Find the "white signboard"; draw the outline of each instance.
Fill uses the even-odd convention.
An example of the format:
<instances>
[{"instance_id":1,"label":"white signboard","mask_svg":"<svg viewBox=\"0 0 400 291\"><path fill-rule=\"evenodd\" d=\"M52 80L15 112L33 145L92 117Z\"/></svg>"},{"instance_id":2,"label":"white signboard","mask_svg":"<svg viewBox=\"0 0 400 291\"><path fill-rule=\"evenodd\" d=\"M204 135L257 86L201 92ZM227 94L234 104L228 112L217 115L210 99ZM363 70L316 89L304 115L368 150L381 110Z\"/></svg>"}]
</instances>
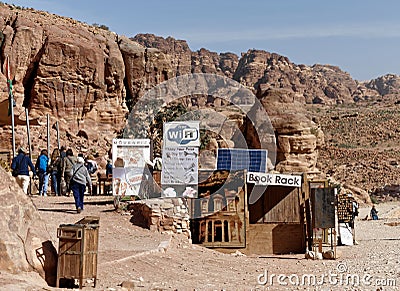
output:
<instances>
[{"instance_id":1,"label":"white signboard","mask_svg":"<svg viewBox=\"0 0 400 291\"><path fill-rule=\"evenodd\" d=\"M164 147L196 147L200 146L200 138L199 121L182 121L180 122L172 122L164 123L163 132L163 137Z\"/></svg>"},{"instance_id":2,"label":"white signboard","mask_svg":"<svg viewBox=\"0 0 400 291\"><path fill-rule=\"evenodd\" d=\"M162 172L161 181L162 185L197 185L198 181L198 147L164 147L162 157L163 162L162 165Z\"/></svg>"},{"instance_id":3,"label":"white signboard","mask_svg":"<svg viewBox=\"0 0 400 291\"><path fill-rule=\"evenodd\" d=\"M339 223L339 233L341 242L343 245L347 245L349 246L353 245L353 235L351 230L348 225L345 224L347 223Z\"/></svg>"},{"instance_id":4,"label":"white signboard","mask_svg":"<svg viewBox=\"0 0 400 291\"><path fill-rule=\"evenodd\" d=\"M296 175L274 174L263 173L253 172L248 172L247 175L247 182L250 183L258 185L271 185L282 186L297 187L301 187L302 181L302 176Z\"/></svg>"},{"instance_id":5,"label":"white signboard","mask_svg":"<svg viewBox=\"0 0 400 291\"><path fill-rule=\"evenodd\" d=\"M150 139L113 139L112 155L113 171L113 195L125 196L134 195L138 196L143 177L146 161L150 160Z\"/></svg>"}]
</instances>

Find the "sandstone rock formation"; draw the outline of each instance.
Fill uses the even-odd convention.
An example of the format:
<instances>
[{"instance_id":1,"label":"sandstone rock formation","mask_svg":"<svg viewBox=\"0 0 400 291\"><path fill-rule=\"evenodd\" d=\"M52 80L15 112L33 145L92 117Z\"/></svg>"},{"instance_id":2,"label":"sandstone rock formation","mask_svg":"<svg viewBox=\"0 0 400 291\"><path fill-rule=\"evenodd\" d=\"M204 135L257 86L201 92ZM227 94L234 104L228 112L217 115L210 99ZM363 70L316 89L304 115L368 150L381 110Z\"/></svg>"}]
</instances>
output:
<instances>
[{"instance_id":1,"label":"sandstone rock formation","mask_svg":"<svg viewBox=\"0 0 400 291\"><path fill-rule=\"evenodd\" d=\"M217 53L202 49L192 52L185 41L172 38L164 38L149 34L140 34L131 39L103 29L40 11L18 8L12 5L0 4L1 49L0 59L3 65L0 79L5 85L4 64L6 56L10 56L11 74L16 102L16 143L26 145L25 108L29 110L34 154L46 145L46 114L49 114L52 129L50 133L51 148L55 147L56 142L55 122L59 123L61 143L73 147L76 151L94 154L99 164L104 166L111 143L111 139L121 133L125 126L127 117L139 98L155 86L172 78L190 73L209 73L230 77L251 90L261 99L265 107L271 107L268 112L277 131L278 159L282 171L314 171L318 148L321 144L321 134L301 110L304 104L329 104L352 103L364 100L376 100L396 93L398 85L397 76L389 75L367 82L358 82L337 67L328 65L318 65L310 66L292 63L288 57L259 50L250 50L239 57L231 53ZM0 93L1 129L3 138L0 142L0 149L9 151L11 138L10 119L7 115L7 91L5 87ZM194 107L221 110L226 106L220 99L210 100L209 96L203 96ZM274 101L269 100L271 92L278 92L282 96ZM245 122L239 118L233 118L239 128ZM194 104L188 97L184 106L189 107Z\"/></svg>"},{"instance_id":2,"label":"sandstone rock formation","mask_svg":"<svg viewBox=\"0 0 400 291\"><path fill-rule=\"evenodd\" d=\"M46 113L50 115L52 126L58 120L63 143L68 143L73 140L81 148L86 149L106 146L111 141L112 135L124 126L127 109L122 98L124 89L123 81L125 76L124 63L118 46L117 35L112 33L77 22L71 19L63 18L43 12L16 9L2 4L0 8L0 14L2 18L0 25L3 35L1 58L3 64L7 54L10 58L11 76L14 87L14 95L18 106L14 109L17 120L25 121L24 107L28 108L32 126L32 142L35 146L35 151L44 146L45 131L39 126L45 124ZM26 144L24 128L20 127L16 130L23 133L17 136L17 144ZM3 92L0 98L4 107L7 107L7 93ZM9 139L2 139L0 148L9 148ZM53 129L51 138L54 144L56 134ZM2 124L9 123L9 117ZM10 136L9 127L6 134ZM109 135L108 141L103 140ZM79 139L83 136L85 141Z\"/></svg>"},{"instance_id":3,"label":"sandstone rock formation","mask_svg":"<svg viewBox=\"0 0 400 291\"><path fill-rule=\"evenodd\" d=\"M49 234L47 231L44 223L31 200L15 182L13 177L0 168L0 177L4 187L0 187L1 205L1 212L0 229L1 233L0 246L1 251L0 260L0 270L3 272L18 273L32 271L37 271L49 285L55 286L57 267L57 253Z\"/></svg>"},{"instance_id":4,"label":"sandstone rock formation","mask_svg":"<svg viewBox=\"0 0 400 291\"><path fill-rule=\"evenodd\" d=\"M171 37L164 38L157 36L153 34L137 34L132 40L144 46L150 48L156 48L165 54L170 55L171 67L174 71L175 76L187 74L191 73L192 64L191 57L191 51L186 41L182 40L177 40Z\"/></svg>"},{"instance_id":5,"label":"sandstone rock formation","mask_svg":"<svg viewBox=\"0 0 400 291\"><path fill-rule=\"evenodd\" d=\"M392 74L387 74L387 75L379 77L376 79L371 80L364 83L366 88L370 89L375 90L382 96L391 95L395 95L400 93L400 77L396 75Z\"/></svg>"},{"instance_id":6,"label":"sandstone rock formation","mask_svg":"<svg viewBox=\"0 0 400 291\"><path fill-rule=\"evenodd\" d=\"M316 167L318 156L318 151L324 143L324 136L322 131L316 123L306 117L305 111L300 102L295 100L294 94L284 89L272 89L267 86L261 85L257 93L257 97L268 114L277 142L276 165L275 169L280 172L304 172L316 174L318 170ZM259 146L256 139L256 134L246 134L247 141L255 148ZM260 125L264 120L257 117L255 127L262 128L267 125ZM249 123L246 123L247 129L244 130L250 132ZM272 138L267 135L266 139ZM253 114L250 111L249 115Z\"/></svg>"},{"instance_id":7,"label":"sandstone rock formation","mask_svg":"<svg viewBox=\"0 0 400 291\"><path fill-rule=\"evenodd\" d=\"M233 78L242 84L256 91L261 84L268 88L283 89L293 93L293 97L298 101L302 103L332 104L345 103L351 103L378 95L375 91L375 95L363 85L352 79L348 73L344 72L337 67L328 65L315 65L310 67L305 65L297 65L291 62L288 58L275 53L271 53L259 50L250 50L242 55Z\"/></svg>"},{"instance_id":8,"label":"sandstone rock formation","mask_svg":"<svg viewBox=\"0 0 400 291\"><path fill-rule=\"evenodd\" d=\"M232 77L238 65L238 56L232 53L224 53L218 54L203 48L194 52L191 51L186 41L182 40L177 40L171 37L164 38L150 34L139 34L131 39L146 47L155 48L170 56L171 67L175 76L177 76L192 73L210 73L224 75L228 77Z\"/></svg>"}]
</instances>

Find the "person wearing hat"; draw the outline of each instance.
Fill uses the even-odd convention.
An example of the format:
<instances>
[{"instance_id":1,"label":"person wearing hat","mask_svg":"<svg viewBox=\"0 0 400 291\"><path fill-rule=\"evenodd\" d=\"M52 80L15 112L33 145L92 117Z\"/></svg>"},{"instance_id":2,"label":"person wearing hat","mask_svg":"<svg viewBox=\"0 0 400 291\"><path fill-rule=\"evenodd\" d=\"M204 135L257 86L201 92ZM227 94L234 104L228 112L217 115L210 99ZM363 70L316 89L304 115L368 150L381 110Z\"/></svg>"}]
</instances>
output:
<instances>
[{"instance_id":1,"label":"person wearing hat","mask_svg":"<svg viewBox=\"0 0 400 291\"><path fill-rule=\"evenodd\" d=\"M32 172L33 172L33 176L36 177L36 171L34 166L30 158L27 154L27 152L24 147L20 147L18 151L18 156L14 157L12 161L11 168L18 184L23 190L25 194L27 194L30 181L29 171L29 167Z\"/></svg>"},{"instance_id":2,"label":"person wearing hat","mask_svg":"<svg viewBox=\"0 0 400 291\"><path fill-rule=\"evenodd\" d=\"M78 156L76 164L73 165L72 170L72 176L70 182L70 189L72 190L75 202L76 209L78 214L83 210L84 206L84 194L86 189L86 185L90 186L89 187L89 194L91 194L92 182L88 171L84 164L85 162L83 157Z\"/></svg>"}]
</instances>

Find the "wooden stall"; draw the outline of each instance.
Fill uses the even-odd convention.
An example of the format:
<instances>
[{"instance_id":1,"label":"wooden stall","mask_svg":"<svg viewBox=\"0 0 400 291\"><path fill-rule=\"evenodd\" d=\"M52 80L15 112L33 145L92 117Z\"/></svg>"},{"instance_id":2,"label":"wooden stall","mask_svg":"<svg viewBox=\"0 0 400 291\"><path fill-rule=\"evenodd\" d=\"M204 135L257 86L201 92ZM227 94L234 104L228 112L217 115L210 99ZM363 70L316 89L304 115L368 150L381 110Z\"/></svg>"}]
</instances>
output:
<instances>
[{"instance_id":1,"label":"wooden stall","mask_svg":"<svg viewBox=\"0 0 400 291\"><path fill-rule=\"evenodd\" d=\"M199 198L192 200L191 224L193 242L207 247L216 248L223 251L231 251L237 249L246 254L255 254L262 255L269 254L304 253L312 241L310 198L306 175L302 174L302 182L300 186L293 187L272 185L266 187L248 183L246 177L246 171L237 171L233 173L228 171L215 171L209 174L209 178L203 182L199 183ZM260 194L254 204L248 204L249 197L253 191Z\"/></svg>"},{"instance_id":2,"label":"wooden stall","mask_svg":"<svg viewBox=\"0 0 400 291\"><path fill-rule=\"evenodd\" d=\"M293 187L272 185L267 187L263 192L260 198L254 203L249 205L249 225L247 235L248 238L245 253L252 254L274 254L297 253L304 253L306 249L307 243L312 237L310 224L308 223L310 215L310 200L307 184L303 182L307 178L303 174L301 187ZM250 196L251 191L263 191L256 189L261 186L248 185L248 191Z\"/></svg>"}]
</instances>

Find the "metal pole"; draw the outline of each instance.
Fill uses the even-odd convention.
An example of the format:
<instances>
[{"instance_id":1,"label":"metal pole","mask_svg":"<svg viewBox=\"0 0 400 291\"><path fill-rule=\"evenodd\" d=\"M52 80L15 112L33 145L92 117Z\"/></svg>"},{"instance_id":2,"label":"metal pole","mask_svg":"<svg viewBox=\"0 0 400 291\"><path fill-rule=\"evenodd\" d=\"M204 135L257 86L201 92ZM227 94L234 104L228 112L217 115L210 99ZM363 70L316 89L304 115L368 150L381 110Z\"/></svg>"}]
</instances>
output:
<instances>
[{"instance_id":1,"label":"metal pole","mask_svg":"<svg viewBox=\"0 0 400 291\"><path fill-rule=\"evenodd\" d=\"M6 66L7 66L6 70L6 74L9 92L9 105L11 118L12 134L12 156L14 159L16 151L15 148L15 139L14 112L14 100L12 92L12 83L10 73L10 68L9 57L7 54L6 59Z\"/></svg>"},{"instance_id":2,"label":"metal pole","mask_svg":"<svg viewBox=\"0 0 400 291\"><path fill-rule=\"evenodd\" d=\"M31 144L30 126L29 121L29 117L28 108L25 108L26 119L26 123L27 131L28 141L29 155L30 159L32 159Z\"/></svg>"},{"instance_id":3,"label":"metal pole","mask_svg":"<svg viewBox=\"0 0 400 291\"><path fill-rule=\"evenodd\" d=\"M50 154L50 117L48 113L47 115L47 150L49 156Z\"/></svg>"},{"instance_id":4,"label":"metal pole","mask_svg":"<svg viewBox=\"0 0 400 291\"><path fill-rule=\"evenodd\" d=\"M29 156L32 161L31 141L30 130L29 117L28 108L25 108L26 122L27 134L28 138L28 142ZM30 177L29 190L29 195L32 195L32 180Z\"/></svg>"},{"instance_id":5,"label":"metal pole","mask_svg":"<svg viewBox=\"0 0 400 291\"><path fill-rule=\"evenodd\" d=\"M57 120L56 124L57 138L57 148L60 149L60 144L59 129L59 123Z\"/></svg>"},{"instance_id":6,"label":"metal pole","mask_svg":"<svg viewBox=\"0 0 400 291\"><path fill-rule=\"evenodd\" d=\"M11 110L11 116L12 134L12 143L13 157L15 157L16 150L15 147L15 134L14 117L14 112L13 107L14 107L13 103L14 103L13 97L11 89L10 90L10 101L9 99L11 106L10 104Z\"/></svg>"}]
</instances>

